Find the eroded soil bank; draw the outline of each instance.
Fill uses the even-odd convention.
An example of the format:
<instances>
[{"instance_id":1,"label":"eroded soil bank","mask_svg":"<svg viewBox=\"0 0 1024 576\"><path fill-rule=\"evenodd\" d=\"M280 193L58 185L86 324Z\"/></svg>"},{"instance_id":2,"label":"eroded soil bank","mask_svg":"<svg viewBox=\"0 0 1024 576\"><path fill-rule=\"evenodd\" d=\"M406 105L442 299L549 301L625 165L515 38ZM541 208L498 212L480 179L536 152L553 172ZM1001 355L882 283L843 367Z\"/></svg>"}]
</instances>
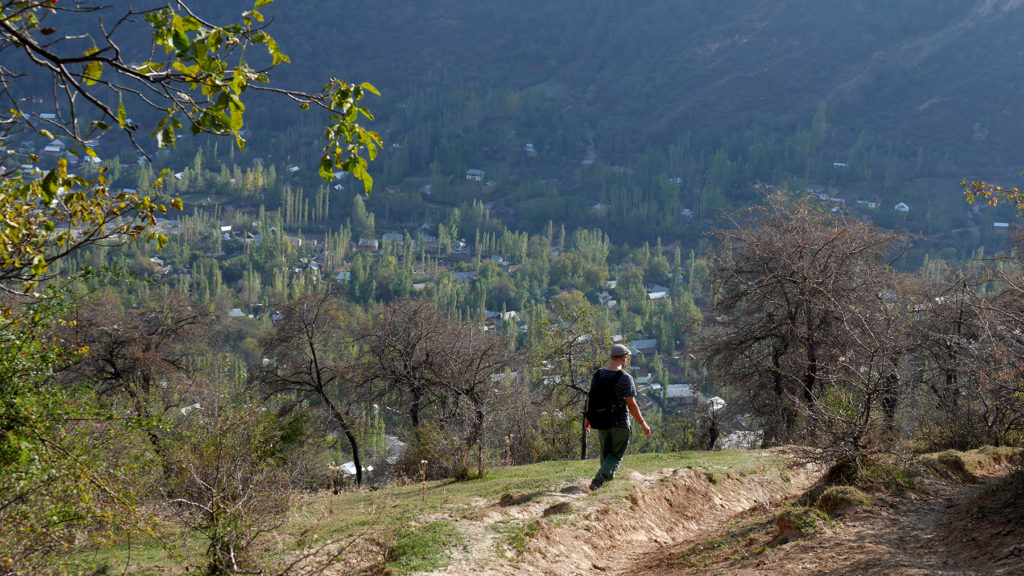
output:
<instances>
[{"instance_id":1,"label":"eroded soil bank","mask_svg":"<svg viewBox=\"0 0 1024 576\"><path fill-rule=\"evenodd\" d=\"M589 493L581 484L541 495L509 496L498 502L482 502L479 519L458 522L472 543L457 552L450 566L431 574L511 575L524 574L567 576L605 574L626 576L743 575L1013 575L1024 574L1024 475L1007 462L994 462L969 472L961 471L924 477L914 491L872 494L870 503L842 517L820 521L809 537L779 546L769 546L777 513L814 482L820 474L811 468L774 469L742 476L724 470L677 469L642 475L634 473L606 492ZM529 526L519 547L512 546L499 528L503 525Z\"/></svg>"}]
</instances>

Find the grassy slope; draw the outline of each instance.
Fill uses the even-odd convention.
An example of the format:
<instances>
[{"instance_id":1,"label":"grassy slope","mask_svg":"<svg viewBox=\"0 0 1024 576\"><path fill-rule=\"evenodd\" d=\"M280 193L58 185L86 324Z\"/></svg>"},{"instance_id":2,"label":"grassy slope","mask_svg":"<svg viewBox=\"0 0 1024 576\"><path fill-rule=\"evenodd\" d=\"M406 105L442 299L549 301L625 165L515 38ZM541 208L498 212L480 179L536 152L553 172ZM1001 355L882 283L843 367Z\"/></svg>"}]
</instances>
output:
<instances>
[{"instance_id":1,"label":"grassy slope","mask_svg":"<svg viewBox=\"0 0 1024 576\"><path fill-rule=\"evenodd\" d=\"M373 491L347 491L336 495L326 492L297 496L293 513L285 526L263 539L264 555L272 562L294 559L299 551L318 548L328 541L342 544L343 550L330 545L319 554L320 559L330 552L340 552L336 567L365 566L368 573L404 574L433 569L446 564L453 548L468 545L463 524L477 521L490 510L507 505L526 505L548 494L570 490L582 495L597 465L595 460L562 462L558 461L489 470L485 477L464 482L438 481L400 485ZM583 496L588 507L623 501L634 489L630 474L666 474L679 469L695 469L713 484L723 477L735 478L783 468L783 458L760 452L729 451L664 454L628 454L617 479L598 492ZM90 561L107 561L119 571L127 563L132 574L157 574L180 573L181 563L172 563L156 543L135 541L83 556ZM492 535L514 552L523 552L538 526L530 522L505 521L494 524ZM201 562L202 551L195 541L184 541L169 524L165 533L168 541L176 542L182 554L192 549L190 565Z\"/></svg>"}]
</instances>

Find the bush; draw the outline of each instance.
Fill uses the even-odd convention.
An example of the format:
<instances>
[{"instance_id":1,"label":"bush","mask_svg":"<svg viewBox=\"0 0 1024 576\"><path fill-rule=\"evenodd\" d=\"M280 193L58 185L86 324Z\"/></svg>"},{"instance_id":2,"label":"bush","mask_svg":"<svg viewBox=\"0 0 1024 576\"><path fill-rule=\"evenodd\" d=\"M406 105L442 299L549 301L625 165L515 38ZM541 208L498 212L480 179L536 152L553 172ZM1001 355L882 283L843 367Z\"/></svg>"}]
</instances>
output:
<instances>
[{"instance_id":1,"label":"bush","mask_svg":"<svg viewBox=\"0 0 1024 576\"><path fill-rule=\"evenodd\" d=\"M205 541L206 574L225 574L247 569L260 569L255 553L258 537L281 527L290 504L289 482L281 453L280 432L275 418L257 407L219 404L212 394L207 404L191 413L178 429L179 434L168 442L168 476L165 484L166 504L196 536Z\"/></svg>"},{"instance_id":2,"label":"bush","mask_svg":"<svg viewBox=\"0 0 1024 576\"><path fill-rule=\"evenodd\" d=\"M782 510L776 518L776 532L768 545L773 547L785 544L793 540L803 538L814 534L818 529L818 525L825 518L821 512L814 508L802 507L788 507Z\"/></svg>"},{"instance_id":3,"label":"bush","mask_svg":"<svg viewBox=\"0 0 1024 576\"><path fill-rule=\"evenodd\" d=\"M857 508L863 506L870 504L870 497L860 490L852 486L831 486L824 491L818 499L816 504L816 508L833 518L844 515Z\"/></svg>"}]
</instances>

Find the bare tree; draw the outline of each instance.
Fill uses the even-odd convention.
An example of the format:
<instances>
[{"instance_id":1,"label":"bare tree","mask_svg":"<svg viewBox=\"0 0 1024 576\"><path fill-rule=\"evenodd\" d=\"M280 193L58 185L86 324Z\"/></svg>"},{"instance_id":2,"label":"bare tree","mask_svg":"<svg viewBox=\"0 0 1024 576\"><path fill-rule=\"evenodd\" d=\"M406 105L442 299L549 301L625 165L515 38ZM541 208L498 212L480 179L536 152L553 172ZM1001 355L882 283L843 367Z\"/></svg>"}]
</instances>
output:
<instances>
[{"instance_id":1,"label":"bare tree","mask_svg":"<svg viewBox=\"0 0 1024 576\"><path fill-rule=\"evenodd\" d=\"M926 415L923 421L923 437L932 447L966 449L988 444L998 445L1013 442L1024 429L1024 405L1021 401L1024 349L1020 334L1024 328L1024 269L1018 259L1022 239L1018 237L1015 251L987 262L975 262L943 278L922 282L923 303L920 307L914 347L915 373L921 384ZM928 425L934 421L942 422L940 426Z\"/></svg>"},{"instance_id":2,"label":"bare tree","mask_svg":"<svg viewBox=\"0 0 1024 576\"><path fill-rule=\"evenodd\" d=\"M180 422L173 442L168 444L173 471L161 485L165 507L205 544L206 574L260 573L260 561L255 553L261 536L277 530L284 524L291 500L284 457L275 447L280 444L280 431L275 417L257 405L241 403L217 387L211 385L199 399L203 407L191 412Z\"/></svg>"},{"instance_id":3,"label":"bare tree","mask_svg":"<svg viewBox=\"0 0 1024 576\"><path fill-rule=\"evenodd\" d=\"M468 471L468 457L474 447L478 450L477 472L482 475L485 432L490 418L499 407L497 400L511 383L506 381L518 362L508 343L497 334L487 331L471 322L454 319L430 301L399 300L376 309L369 320L360 327L358 341L363 348L360 356L357 380L375 385L385 399L405 412L419 443L438 442L445 444L444 450L454 457L452 471L459 477ZM423 434L429 428L435 435L429 438Z\"/></svg>"},{"instance_id":4,"label":"bare tree","mask_svg":"<svg viewBox=\"0 0 1024 576\"><path fill-rule=\"evenodd\" d=\"M893 302L896 279L890 268L902 253L905 240L895 233L882 231L870 224L828 212L808 200L776 195L768 197L766 204L729 217L730 228L716 232L723 243L713 275L719 290L714 309L715 321L706 327L701 348L717 378L745 398L750 409L764 421L766 443L786 443L808 433L817 424L833 423L836 416L818 405L837 392L854 394L847 386L859 387L861 427L881 403L883 382L892 382L902 351L895 339L899 323ZM858 447L861 436L859 431L846 439Z\"/></svg>"},{"instance_id":5,"label":"bare tree","mask_svg":"<svg viewBox=\"0 0 1024 576\"><path fill-rule=\"evenodd\" d=\"M278 307L281 318L275 325L273 332L263 341L263 348L267 357L266 365L261 367L257 377L271 389L271 394L292 393L311 398L322 405L331 419L344 434L349 442L356 471L356 484L362 484L363 470L358 441L350 411L355 401L352 395L350 373L343 364L346 335L343 329L344 319L338 295L333 292L310 295L291 303Z\"/></svg>"},{"instance_id":6,"label":"bare tree","mask_svg":"<svg viewBox=\"0 0 1024 576\"><path fill-rule=\"evenodd\" d=\"M443 398L443 385L436 377L432 355L441 341L448 337L451 320L429 301L398 300L378 308L359 328L357 339L364 348L356 372L362 382L380 384L385 400L404 409L413 428L418 429L422 422L423 415Z\"/></svg>"},{"instance_id":7,"label":"bare tree","mask_svg":"<svg viewBox=\"0 0 1024 576\"><path fill-rule=\"evenodd\" d=\"M98 394L113 401L127 400L135 417L151 424L170 410L180 406L185 396L179 384L187 380L191 370L189 359L197 342L215 319L210 311L192 307L170 289L158 291L141 307L127 309L110 297L102 297L84 303L76 312L72 328L57 335L69 349L88 349L81 360L63 370L62 377L96 382ZM146 426L146 432L155 451L163 457L164 449L157 425Z\"/></svg>"}]
</instances>

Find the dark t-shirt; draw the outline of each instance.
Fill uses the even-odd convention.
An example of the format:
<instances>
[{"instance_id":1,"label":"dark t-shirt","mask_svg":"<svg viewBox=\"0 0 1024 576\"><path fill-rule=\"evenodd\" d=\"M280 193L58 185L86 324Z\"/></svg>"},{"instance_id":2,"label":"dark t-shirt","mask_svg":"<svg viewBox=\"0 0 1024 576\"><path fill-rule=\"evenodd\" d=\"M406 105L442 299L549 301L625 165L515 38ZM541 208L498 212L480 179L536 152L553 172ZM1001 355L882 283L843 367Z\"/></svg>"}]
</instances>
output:
<instances>
[{"instance_id":1,"label":"dark t-shirt","mask_svg":"<svg viewBox=\"0 0 1024 576\"><path fill-rule=\"evenodd\" d=\"M630 397L636 397L636 388L632 376L623 370L623 375L618 381L616 388L617 397L621 400ZM630 423L628 409L623 400L621 411L616 416L614 427L629 427ZM601 367L599 377L603 379L611 379L615 377L616 372Z\"/></svg>"}]
</instances>

